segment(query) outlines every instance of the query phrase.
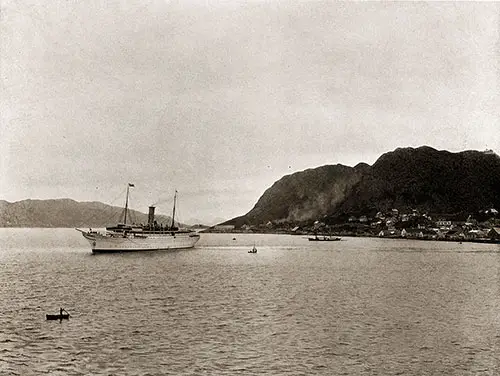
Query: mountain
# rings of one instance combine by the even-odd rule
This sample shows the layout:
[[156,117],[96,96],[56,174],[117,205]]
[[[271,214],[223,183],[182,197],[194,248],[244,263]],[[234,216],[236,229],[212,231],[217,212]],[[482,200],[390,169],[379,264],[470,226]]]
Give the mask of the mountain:
[[456,153],[441,151],[425,146],[418,148],[399,148],[380,157],[351,191],[342,203],[334,208],[331,214],[373,214],[379,211],[386,211],[392,208],[407,211],[415,208],[423,212],[445,215],[472,213],[493,207],[500,208],[500,157],[492,152],[467,151]]
[[369,165],[361,163],[354,167],[350,167],[342,165],[329,165],[311,169],[285,176],[271,186],[262,196],[251,211],[245,215],[226,222],[225,224],[232,224],[238,227],[244,224],[261,224],[269,221],[286,222],[299,222],[322,217],[328,214],[331,208],[341,203],[370,167]]
[[494,207],[500,209],[500,157],[491,151],[468,151],[453,153],[425,146],[417,148],[400,148],[382,155],[372,166],[362,163],[354,167],[339,165],[328,165],[295,173],[282,178],[265,191],[252,210],[246,214],[223,223],[239,227],[244,224],[251,225],[265,224],[270,221],[277,223],[297,223],[323,219],[327,221],[334,221],[352,215],[364,215],[373,216],[379,211],[385,211],[395,208],[401,211],[416,209],[428,213],[447,215],[463,215]]
[[[104,227],[118,223],[119,219],[123,212],[123,208],[108,205],[98,202],[79,202],[69,199],[35,200],[30,199],[11,203],[6,201],[0,200],[0,227]],[[146,223],[148,215],[134,210],[130,210],[127,222]],[[170,224],[171,217],[156,214],[155,219],[160,223]]]

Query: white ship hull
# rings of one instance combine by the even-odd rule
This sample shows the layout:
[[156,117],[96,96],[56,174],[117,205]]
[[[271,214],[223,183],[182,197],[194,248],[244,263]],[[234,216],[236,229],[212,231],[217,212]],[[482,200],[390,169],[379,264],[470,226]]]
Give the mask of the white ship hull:
[[101,234],[93,232],[82,232],[83,236],[89,241],[93,253],[123,252],[130,251],[142,251],[165,250],[185,249],[194,247],[194,246],[201,236],[193,232],[168,233],[146,234],[129,234],[125,235],[109,234]]
[[106,232],[102,233],[90,230],[88,231],[77,229],[89,242],[93,253],[137,251],[170,250],[192,248],[200,238],[200,235],[194,231],[188,230],[180,230],[174,224],[177,191],[175,191],[172,218],[170,225],[158,224],[154,216],[155,209],[154,205],[149,207],[148,221],[147,225],[127,224],[129,188],[135,185],[128,183],[127,190],[123,223],[119,223],[114,226],[106,227]]

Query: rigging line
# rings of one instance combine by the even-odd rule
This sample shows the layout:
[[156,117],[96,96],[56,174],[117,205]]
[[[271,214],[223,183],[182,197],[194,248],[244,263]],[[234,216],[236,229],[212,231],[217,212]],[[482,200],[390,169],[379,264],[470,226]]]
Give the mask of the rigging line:
[[86,217],[81,223],[88,225],[92,225],[94,220],[95,220],[99,217],[107,216],[105,223],[109,221],[111,218],[115,217],[120,214],[120,209],[113,205],[119,198],[119,197],[124,195],[125,189],[123,189],[118,196],[112,200],[110,204],[105,204],[101,202],[96,202],[101,205],[106,205],[106,207],[100,210],[96,208],[89,208],[85,210],[88,212],[92,212],[93,214]]
[[115,196],[117,197],[111,201],[110,205],[113,205],[118,199],[122,198],[126,190],[126,187],[124,190],[123,188],[119,195]]
[[[128,217],[130,221],[130,224],[137,224],[137,218],[136,214],[138,211],[134,209],[130,209],[130,205],[129,207],[128,212]],[[129,203],[130,201],[130,194],[129,196]],[[140,211],[139,213],[141,214]]]
[[[98,224],[99,226],[110,222],[111,219],[119,217],[121,213],[121,208],[113,206],[108,206],[107,208],[99,210],[100,209],[87,209],[95,213],[91,217],[86,219],[83,223],[90,227]],[[97,222],[95,221],[98,217],[99,219]]]
[[107,211],[112,209],[108,208],[104,209],[100,209],[96,207],[92,207],[90,208],[86,208],[82,214],[86,217],[82,220],[82,224],[90,226],[95,224],[95,222],[96,218],[100,217],[102,218],[105,212],[107,215]]
[[138,218],[137,213],[140,216],[145,214],[140,211],[141,210],[133,209],[131,207],[131,202],[133,202],[133,198],[132,200],[133,194],[131,189],[129,192],[129,198],[128,202],[129,202],[128,208],[128,212],[127,216],[128,218],[128,222],[130,222],[130,224],[138,224]]
[[112,213],[105,219],[104,223],[108,223],[110,222],[112,218],[118,218],[118,220],[115,219],[114,222],[116,222],[120,220],[121,214],[122,209],[117,207],[112,207],[108,210]]
[[177,192],[176,209],[176,218],[178,218],[174,221],[176,222],[178,227],[180,227],[182,215],[182,211],[180,203],[182,201],[179,199],[179,195]]

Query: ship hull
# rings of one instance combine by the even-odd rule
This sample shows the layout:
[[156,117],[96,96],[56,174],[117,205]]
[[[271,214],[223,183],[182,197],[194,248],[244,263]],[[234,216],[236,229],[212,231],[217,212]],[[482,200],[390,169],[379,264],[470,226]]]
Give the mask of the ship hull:
[[171,233],[143,235],[111,236],[87,233],[82,234],[89,242],[93,253],[135,252],[144,251],[171,250],[184,249],[193,248],[199,239],[199,235],[195,233],[181,233],[171,234]]

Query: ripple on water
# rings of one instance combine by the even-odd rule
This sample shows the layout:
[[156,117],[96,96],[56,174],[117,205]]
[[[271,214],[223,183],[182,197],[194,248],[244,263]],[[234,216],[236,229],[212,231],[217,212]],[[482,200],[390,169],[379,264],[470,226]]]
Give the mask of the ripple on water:
[[[474,245],[467,253],[457,253],[453,243],[395,242],[355,238],[329,245],[311,245],[306,239],[268,235],[240,235],[234,248],[232,238],[208,235],[198,248],[184,252],[92,256],[79,238],[71,241],[72,231],[54,230],[30,235],[30,231],[23,232],[26,240],[15,239],[8,252],[0,251],[2,263],[1,284],[9,288],[0,290],[0,369],[2,374],[119,375],[173,374],[264,375],[336,374],[341,375],[460,375],[499,374],[496,350],[500,347],[499,323],[500,294],[497,282],[500,263],[497,251]],[[47,322],[44,314],[57,311],[63,305],[72,315],[69,321]],[[247,249],[255,240],[259,245],[259,254],[248,256]],[[53,247],[64,237],[67,247]]]

